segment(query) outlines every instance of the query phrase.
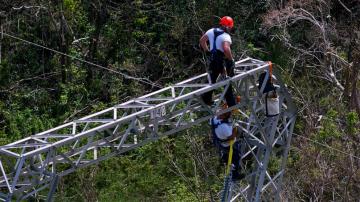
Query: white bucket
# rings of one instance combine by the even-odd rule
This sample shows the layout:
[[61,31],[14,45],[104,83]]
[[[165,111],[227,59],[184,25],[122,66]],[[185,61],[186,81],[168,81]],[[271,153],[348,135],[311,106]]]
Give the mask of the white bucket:
[[265,108],[266,116],[270,117],[274,116],[279,115],[280,111],[279,98],[274,90],[270,92],[266,93],[265,98]]

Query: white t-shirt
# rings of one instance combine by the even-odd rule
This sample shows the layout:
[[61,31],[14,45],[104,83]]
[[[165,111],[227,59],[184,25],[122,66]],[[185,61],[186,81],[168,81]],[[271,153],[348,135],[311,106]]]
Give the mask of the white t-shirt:
[[[216,116],[213,120],[213,121],[215,125],[220,124],[215,129],[215,133],[217,137],[221,140],[227,140],[232,134],[232,123],[225,123],[219,124],[222,122]],[[228,141],[224,142],[221,142],[221,145],[224,147],[230,146],[229,145]]]
[[[216,46],[217,50],[224,52],[223,47],[223,42],[229,42],[231,45],[232,41],[230,35],[228,33],[224,32],[223,34],[219,35],[216,39]],[[210,29],[205,33],[207,36],[209,40],[210,46],[210,52],[213,48],[214,36],[214,29],[216,28],[211,28],[213,29]],[[218,28],[217,27],[218,31],[222,31],[222,29]]]

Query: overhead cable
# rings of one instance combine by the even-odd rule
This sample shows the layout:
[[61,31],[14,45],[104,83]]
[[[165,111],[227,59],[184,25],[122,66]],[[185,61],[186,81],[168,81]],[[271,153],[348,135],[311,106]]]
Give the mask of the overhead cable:
[[144,84],[145,84],[157,87],[158,88],[162,88],[162,86],[153,82],[149,80],[144,78],[140,78],[128,75],[110,68],[104,67],[95,63],[67,54],[54,49],[52,49],[42,45],[26,40],[12,35],[4,32],[2,30],[2,35],[5,36],[24,42],[31,45],[45,49],[70,58],[99,68],[104,69],[106,70],[120,75],[127,79],[130,79],[138,81]]

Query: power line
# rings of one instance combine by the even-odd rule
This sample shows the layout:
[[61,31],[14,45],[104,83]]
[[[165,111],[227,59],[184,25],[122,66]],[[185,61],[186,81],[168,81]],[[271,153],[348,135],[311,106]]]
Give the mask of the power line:
[[322,143],[319,142],[306,137],[295,133],[292,133],[295,135],[303,138],[314,143],[322,146],[327,148],[338,152],[344,154],[342,155],[346,155],[357,159],[360,160],[360,157],[356,156],[351,154],[338,149],[332,147],[326,144]]
[[146,84],[160,88],[162,88],[162,86],[151,81],[147,79],[134,77],[120,72],[94,63],[89,61],[83,60],[85,59],[74,57],[76,56],[69,55],[67,54],[54,49],[49,48],[45,46],[29,41],[15,36],[9,34],[2,31],[2,36],[5,36],[21,41],[31,45],[45,49],[56,53],[84,63],[112,72],[120,75],[127,79],[130,79],[138,81],[144,84]]

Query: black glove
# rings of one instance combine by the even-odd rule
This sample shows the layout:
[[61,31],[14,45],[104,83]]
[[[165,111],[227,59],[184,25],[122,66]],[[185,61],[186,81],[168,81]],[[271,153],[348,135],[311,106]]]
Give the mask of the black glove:
[[207,57],[210,57],[211,55],[211,51],[206,51],[205,53]]
[[233,75],[234,77],[235,62],[236,61],[232,60],[225,59],[225,65],[228,76],[232,77]]

